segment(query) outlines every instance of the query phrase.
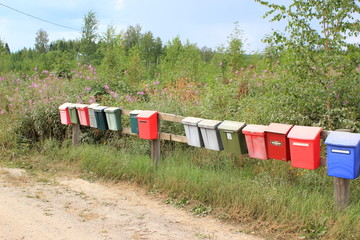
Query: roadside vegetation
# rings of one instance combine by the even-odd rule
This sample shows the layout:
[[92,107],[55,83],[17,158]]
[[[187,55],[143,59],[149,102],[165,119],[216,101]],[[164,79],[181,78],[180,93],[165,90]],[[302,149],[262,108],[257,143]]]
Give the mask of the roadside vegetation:
[[[328,130],[344,128],[360,133],[360,58],[359,43],[347,43],[345,36],[359,36],[359,23],[350,17],[360,10],[347,1],[337,5],[331,1],[296,1],[290,8],[260,2],[274,10],[274,20],[280,20],[284,16],[291,23],[284,35],[277,33],[267,38],[269,45],[263,53],[245,54],[243,35],[238,23],[234,23],[234,30],[224,45],[216,49],[200,48],[195,44],[181,41],[179,36],[164,44],[150,32],[143,32],[140,26],[129,26],[127,30],[120,32],[110,25],[104,34],[97,34],[98,23],[95,12],[89,12],[84,18],[83,39],[70,41],[60,40],[48,44],[46,31],[39,30],[35,48],[10,53],[8,44],[0,42],[0,134],[1,164],[50,173],[69,170],[82,172],[83,177],[93,180],[99,178],[115,181],[129,181],[148,188],[149,192],[161,194],[167,203],[186,208],[198,215],[214,214],[222,219],[244,224],[249,232],[253,231],[273,239],[360,239],[360,179],[351,181],[350,206],[341,212],[333,209],[333,178],[326,175],[326,169],[308,170],[292,168],[289,163],[273,160],[264,161],[236,155],[194,148],[181,143],[161,142],[162,158],[160,166],[156,169],[151,163],[149,142],[132,136],[120,136],[114,132],[81,127],[81,145],[75,149],[71,146],[71,127],[60,124],[58,106],[65,102],[74,102],[89,104],[95,102],[108,106],[115,106],[130,110],[147,109],[180,115],[222,120],[234,120],[254,124],[267,124],[275,122],[311,126],[320,126]],[[182,124],[164,123],[161,127],[163,132],[184,134]],[[320,30],[312,29],[315,20],[319,21]]]

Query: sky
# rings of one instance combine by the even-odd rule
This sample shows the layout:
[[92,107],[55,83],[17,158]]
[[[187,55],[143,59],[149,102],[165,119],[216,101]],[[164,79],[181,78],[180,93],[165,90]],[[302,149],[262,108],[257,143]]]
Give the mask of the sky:
[[[279,23],[272,23],[267,19],[261,18],[268,9],[252,0],[129,0],[21,0],[0,0],[0,39],[8,44],[12,53],[25,47],[30,48],[34,47],[36,34],[40,28],[48,33],[50,42],[61,39],[80,39],[83,22],[83,18],[90,10],[94,11],[99,22],[99,34],[103,33],[109,25],[115,26],[118,33],[130,26],[140,25],[143,32],[151,31],[155,37],[160,37],[164,44],[177,36],[183,41],[189,40],[190,43],[196,43],[200,48],[206,46],[214,49],[222,44],[226,46],[228,37],[233,31],[235,22],[239,22],[239,27],[244,31],[245,51],[249,53],[262,51],[266,46],[261,40],[274,29],[283,28]],[[38,20],[5,7],[2,4],[34,16],[69,28],[62,27]]]

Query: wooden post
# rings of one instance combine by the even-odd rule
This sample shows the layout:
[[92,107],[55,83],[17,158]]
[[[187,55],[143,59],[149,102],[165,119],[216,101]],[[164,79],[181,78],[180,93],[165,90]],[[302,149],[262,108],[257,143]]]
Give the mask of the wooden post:
[[153,162],[154,164],[155,162],[155,166],[158,166],[160,162],[160,129],[160,118],[158,114],[158,138],[156,139],[151,140],[151,158]]
[[160,162],[160,139],[158,138],[159,139],[155,139],[151,140],[151,158],[153,162],[154,162],[156,166],[158,166]]
[[72,138],[73,146],[76,147],[77,147],[80,141],[80,125],[78,124],[72,124]]
[[[342,178],[338,177],[334,177],[334,203],[335,209],[339,210],[348,207],[350,199],[350,179]],[[338,129],[335,131],[346,132],[352,132],[351,130],[345,129]]]
[[342,209],[346,208],[349,204],[350,196],[350,179],[341,178],[337,177],[334,177],[334,193],[335,209],[339,210]]

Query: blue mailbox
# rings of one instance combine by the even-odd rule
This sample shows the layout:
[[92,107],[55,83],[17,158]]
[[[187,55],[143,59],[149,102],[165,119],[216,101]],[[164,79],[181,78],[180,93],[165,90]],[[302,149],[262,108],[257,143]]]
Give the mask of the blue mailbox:
[[331,132],[327,138],[326,137],[325,143],[327,146],[327,162],[328,174],[329,176],[345,178],[350,179],[354,179],[360,176],[360,134],[356,133],[340,132]]

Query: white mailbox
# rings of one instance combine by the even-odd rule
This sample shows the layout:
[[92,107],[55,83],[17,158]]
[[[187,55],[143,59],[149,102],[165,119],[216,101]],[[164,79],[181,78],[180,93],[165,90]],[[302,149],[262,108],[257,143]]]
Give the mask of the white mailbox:
[[223,146],[218,128],[219,124],[220,126],[221,121],[215,120],[203,120],[198,123],[199,129],[200,127],[202,137],[204,142],[205,148],[212,150],[214,150],[219,151],[224,149]]
[[186,137],[187,137],[188,145],[198,147],[204,147],[204,144],[199,127],[198,128],[198,123],[204,119],[192,117],[186,117],[181,121],[184,126]]
[[90,105],[89,104],[88,109],[90,123],[90,127],[97,128],[97,124],[95,116],[94,109],[96,107],[100,105],[98,104],[94,103]]

